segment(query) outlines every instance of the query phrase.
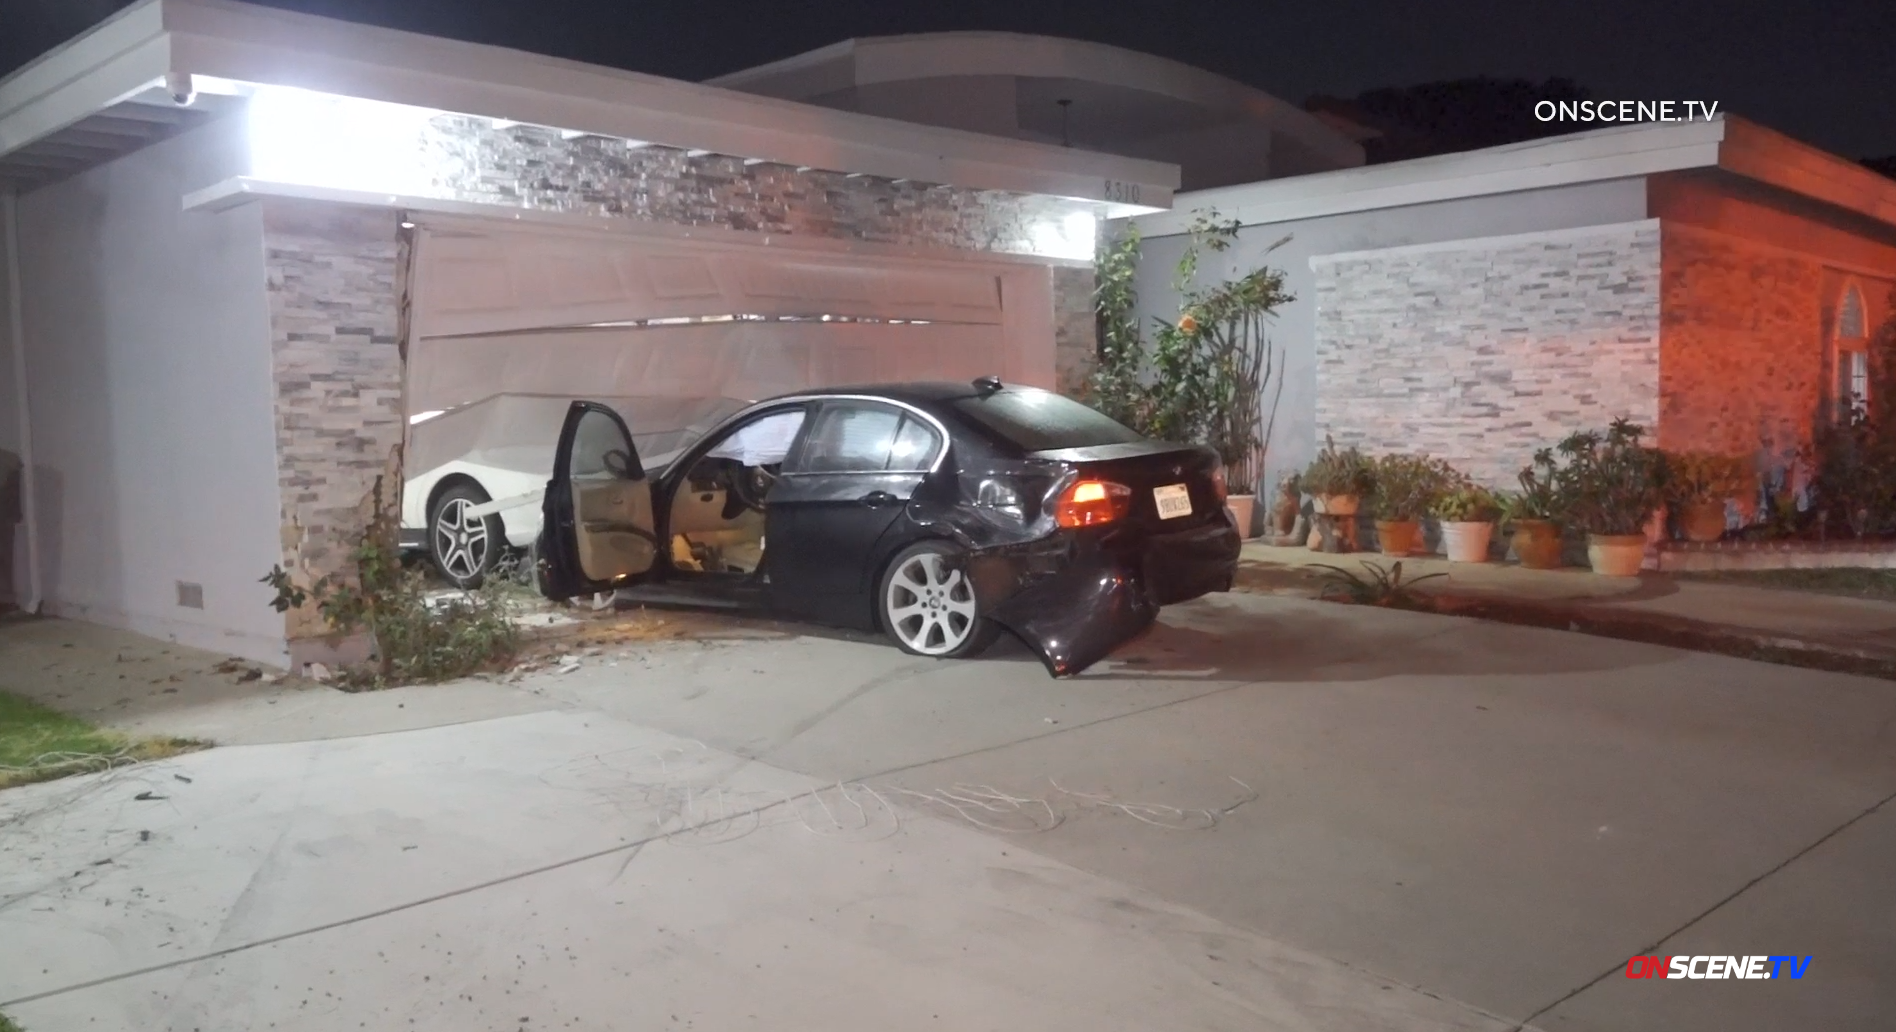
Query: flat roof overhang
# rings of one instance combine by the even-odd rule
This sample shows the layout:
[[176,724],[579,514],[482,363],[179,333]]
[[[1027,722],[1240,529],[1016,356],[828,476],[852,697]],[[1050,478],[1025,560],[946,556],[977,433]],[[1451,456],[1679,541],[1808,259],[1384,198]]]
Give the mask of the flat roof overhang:
[[[1113,217],[1165,210],[1180,180],[1177,166],[851,113],[537,55],[222,0],[143,0],[0,81],[0,187],[29,188],[63,178],[191,126],[231,100],[204,93],[189,107],[172,104],[162,84],[170,77],[189,75],[196,81],[291,87],[795,166],[968,188],[1091,201]],[[128,121],[153,127],[134,134]]]
[[1896,227],[1896,183],[1854,162],[1741,118],[1723,115],[1707,121],[1632,124],[1477,150],[1179,194],[1173,210],[1134,219],[1147,238],[1188,233],[1193,211],[1212,208],[1247,225],[1266,225],[1334,215],[1698,169],[1717,170]]

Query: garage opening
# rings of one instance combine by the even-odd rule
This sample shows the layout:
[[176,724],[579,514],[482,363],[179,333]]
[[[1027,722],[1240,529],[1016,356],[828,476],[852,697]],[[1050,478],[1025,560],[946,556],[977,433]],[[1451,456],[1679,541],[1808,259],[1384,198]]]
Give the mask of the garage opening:
[[[529,548],[541,529],[541,500],[565,409],[576,398],[603,402],[623,416],[647,467],[657,466],[726,418],[761,399],[818,387],[916,380],[967,381],[990,374],[1015,383],[1052,387],[1054,375],[1051,274],[1047,267],[983,256],[924,256],[822,241],[788,245],[629,232],[507,226],[472,219],[425,221],[416,232],[406,391],[409,420],[402,513],[404,543],[424,550],[450,582],[473,587],[514,551]],[[739,573],[754,569],[762,552],[761,528],[746,525],[744,469],[765,468],[757,454],[707,456],[732,468],[700,470],[706,490],[681,496],[672,524],[691,531],[672,543],[674,562],[683,567]],[[756,451],[760,438],[717,446]]]

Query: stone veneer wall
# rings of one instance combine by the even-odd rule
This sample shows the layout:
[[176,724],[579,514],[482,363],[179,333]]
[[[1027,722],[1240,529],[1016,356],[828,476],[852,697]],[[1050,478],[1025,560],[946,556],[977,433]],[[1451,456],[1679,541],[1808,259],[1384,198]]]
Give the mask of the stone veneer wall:
[[[275,402],[284,563],[305,584],[327,574],[350,572],[350,554],[371,513],[376,476],[384,474],[386,499],[400,502],[399,450],[404,437],[403,364],[399,342],[399,269],[401,254],[396,213],[299,202],[264,201],[264,251],[276,388]],[[312,606],[288,615],[293,660],[299,663],[315,655],[304,644],[326,631]]]
[[1316,287],[1317,434],[1375,453],[1418,451],[1445,458],[1489,486],[1508,487],[1533,452],[1580,428],[1602,427],[1621,415],[1651,426],[1658,414],[1660,365],[1660,228],[1655,220],[1312,258]]
[[1097,360],[1098,340],[1097,316],[1094,297],[1095,275],[1091,266],[1056,266],[1052,268],[1055,339],[1055,358],[1058,389],[1069,396],[1077,396],[1094,369]]
[[447,114],[431,120],[423,135],[424,156],[436,196],[460,201],[779,234],[811,235],[895,244],[1034,254],[1033,229],[1038,223],[1099,207],[1087,202],[977,190],[794,167],[597,136],[566,138],[559,130],[523,125],[496,128],[491,119]]

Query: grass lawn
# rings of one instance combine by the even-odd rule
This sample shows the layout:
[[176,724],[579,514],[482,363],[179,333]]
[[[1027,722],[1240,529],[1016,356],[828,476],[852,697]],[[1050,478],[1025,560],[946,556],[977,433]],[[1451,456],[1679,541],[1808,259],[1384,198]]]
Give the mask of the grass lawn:
[[19,1026],[9,1019],[4,1014],[0,1014],[0,1032],[25,1032]]
[[[205,743],[176,738],[136,738],[104,730],[6,692],[0,692],[0,788],[104,769],[125,763],[166,757],[203,748]],[[0,1032],[9,1032],[11,1026],[0,1017]]]
[[1896,570],[1861,568],[1833,568],[1829,569],[1787,569],[1777,570],[1692,572],[1675,574],[1679,579],[1716,582],[1892,601],[1896,601]]

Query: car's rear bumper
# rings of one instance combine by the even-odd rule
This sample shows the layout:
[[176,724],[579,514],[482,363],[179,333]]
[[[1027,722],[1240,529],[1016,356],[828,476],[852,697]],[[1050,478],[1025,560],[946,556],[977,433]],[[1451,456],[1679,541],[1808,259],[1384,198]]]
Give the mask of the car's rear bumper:
[[1079,673],[1149,626],[1161,607],[1232,587],[1242,540],[1227,514],[1202,526],[1165,534],[1116,532],[1057,535],[1044,543],[1063,553],[1056,556],[1048,549],[1014,553],[1019,589],[994,605],[991,617],[1017,634],[1039,653],[1049,672],[1057,676]]
[[1190,600],[1208,593],[1229,590],[1234,580],[1241,547],[1241,537],[1228,518],[1189,531],[1148,537],[1140,562],[1140,573],[1148,593],[1155,604],[1163,606]]

